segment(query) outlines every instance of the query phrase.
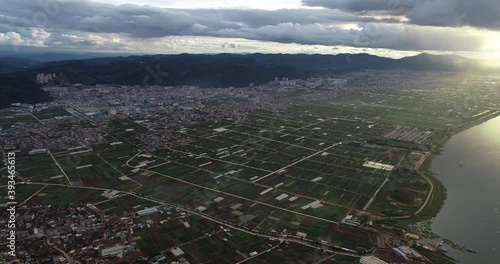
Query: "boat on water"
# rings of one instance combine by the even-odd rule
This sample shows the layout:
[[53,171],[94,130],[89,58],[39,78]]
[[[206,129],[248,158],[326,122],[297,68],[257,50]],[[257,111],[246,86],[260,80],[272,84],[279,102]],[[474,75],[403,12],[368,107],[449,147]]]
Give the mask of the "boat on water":
[[449,252],[448,251],[444,246],[440,245],[438,248],[439,250],[445,253]]
[[461,250],[465,250],[465,246],[462,244],[458,242],[454,242],[451,246],[453,248]]
[[459,163],[459,166],[465,166],[465,161],[464,163],[463,161]]
[[475,254],[479,253],[477,251],[470,249],[466,247],[462,244],[458,242],[452,242],[454,243],[450,246],[453,248],[461,251],[472,253]]
[[470,253],[477,254],[478,252],[474,250],[470,249],[466,249],[466,251]]

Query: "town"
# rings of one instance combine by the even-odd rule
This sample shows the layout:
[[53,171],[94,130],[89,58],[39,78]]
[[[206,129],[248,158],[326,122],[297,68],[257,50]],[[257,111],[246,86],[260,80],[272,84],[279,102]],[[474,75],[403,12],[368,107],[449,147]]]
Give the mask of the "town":
[[[417,224],[434,217],[444,198],[443,188],[426,171],[431,155],[438,145],[453,133],[478,122],[500,115],[499,94],[495,81],[481,76],[460,76],[453,74],[401,71],[386,72],[366,71],[333,76],[320,76],[304,80],[295,80],[279,77],[270,83],[239,88],[202,88],[190,86],[134,86],[65,84],[53,85],[50,81],[55,74],[42,72],[37,79],[56,100],[33,105],[17,104],[0,112],[0,144],[3,157],[16,152],[17,182],[17,257],[13,258],[3,251],[2,260],[14,263],[356,263],[452,263],[440,246],[420,241],[435,234]],[[1,184],[4,189],[8,180],[2,176]],[[1,229],[2,235],[7,236],[8,229]],[[8,201],[2,198],[5,207]]]

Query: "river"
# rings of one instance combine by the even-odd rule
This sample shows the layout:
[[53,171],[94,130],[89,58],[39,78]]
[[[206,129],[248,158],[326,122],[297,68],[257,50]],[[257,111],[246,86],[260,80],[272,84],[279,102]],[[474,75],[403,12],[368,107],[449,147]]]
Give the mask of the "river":
[[[435,157],[431,165],[431,170],[447,189],[447,200],[432,225],[432,231],[445,238],[462,243],[468,248],[478,251],[478,254],[467,253],[456,250],[450,249],[448,255],[462,263],[471,264],[491,264],[500,263],[500,116],[484,123],[454,135],[444,146],[442,155]],[[463,161],[466,166],[458,166]]]

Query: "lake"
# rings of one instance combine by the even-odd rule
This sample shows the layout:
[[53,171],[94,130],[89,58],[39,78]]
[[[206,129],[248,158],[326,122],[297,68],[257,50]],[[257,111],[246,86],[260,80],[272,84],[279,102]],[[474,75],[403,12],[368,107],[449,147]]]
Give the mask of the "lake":
[[[444,146],[442,155],[435,157],[431,165],[431,170],[447,189],[448,196],[443,207],[433,223],[432,228],[433,232],[445,238],[462,243],[468,248],[478,251],[478,255],[450,249],[448,255],[463,263],[472,264],[500,263],[500,116],[484,123],[454,135]],[[463,161],[466,165],[458,166]]]

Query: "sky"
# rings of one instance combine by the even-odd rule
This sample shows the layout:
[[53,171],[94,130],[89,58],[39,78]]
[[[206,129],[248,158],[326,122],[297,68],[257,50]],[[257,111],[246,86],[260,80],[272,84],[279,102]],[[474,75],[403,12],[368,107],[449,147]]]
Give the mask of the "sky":
[[418,54],[422,52],[437,54],[454,54],[468,57],[500,61],[500,0],[251,0],[79,0],[2,0],[0,8],[0,49],[15,52],[27,50],[35,52],[54,52],[150,54],[205,53],[318,53],[322,54],[365,53],[396,58]]

